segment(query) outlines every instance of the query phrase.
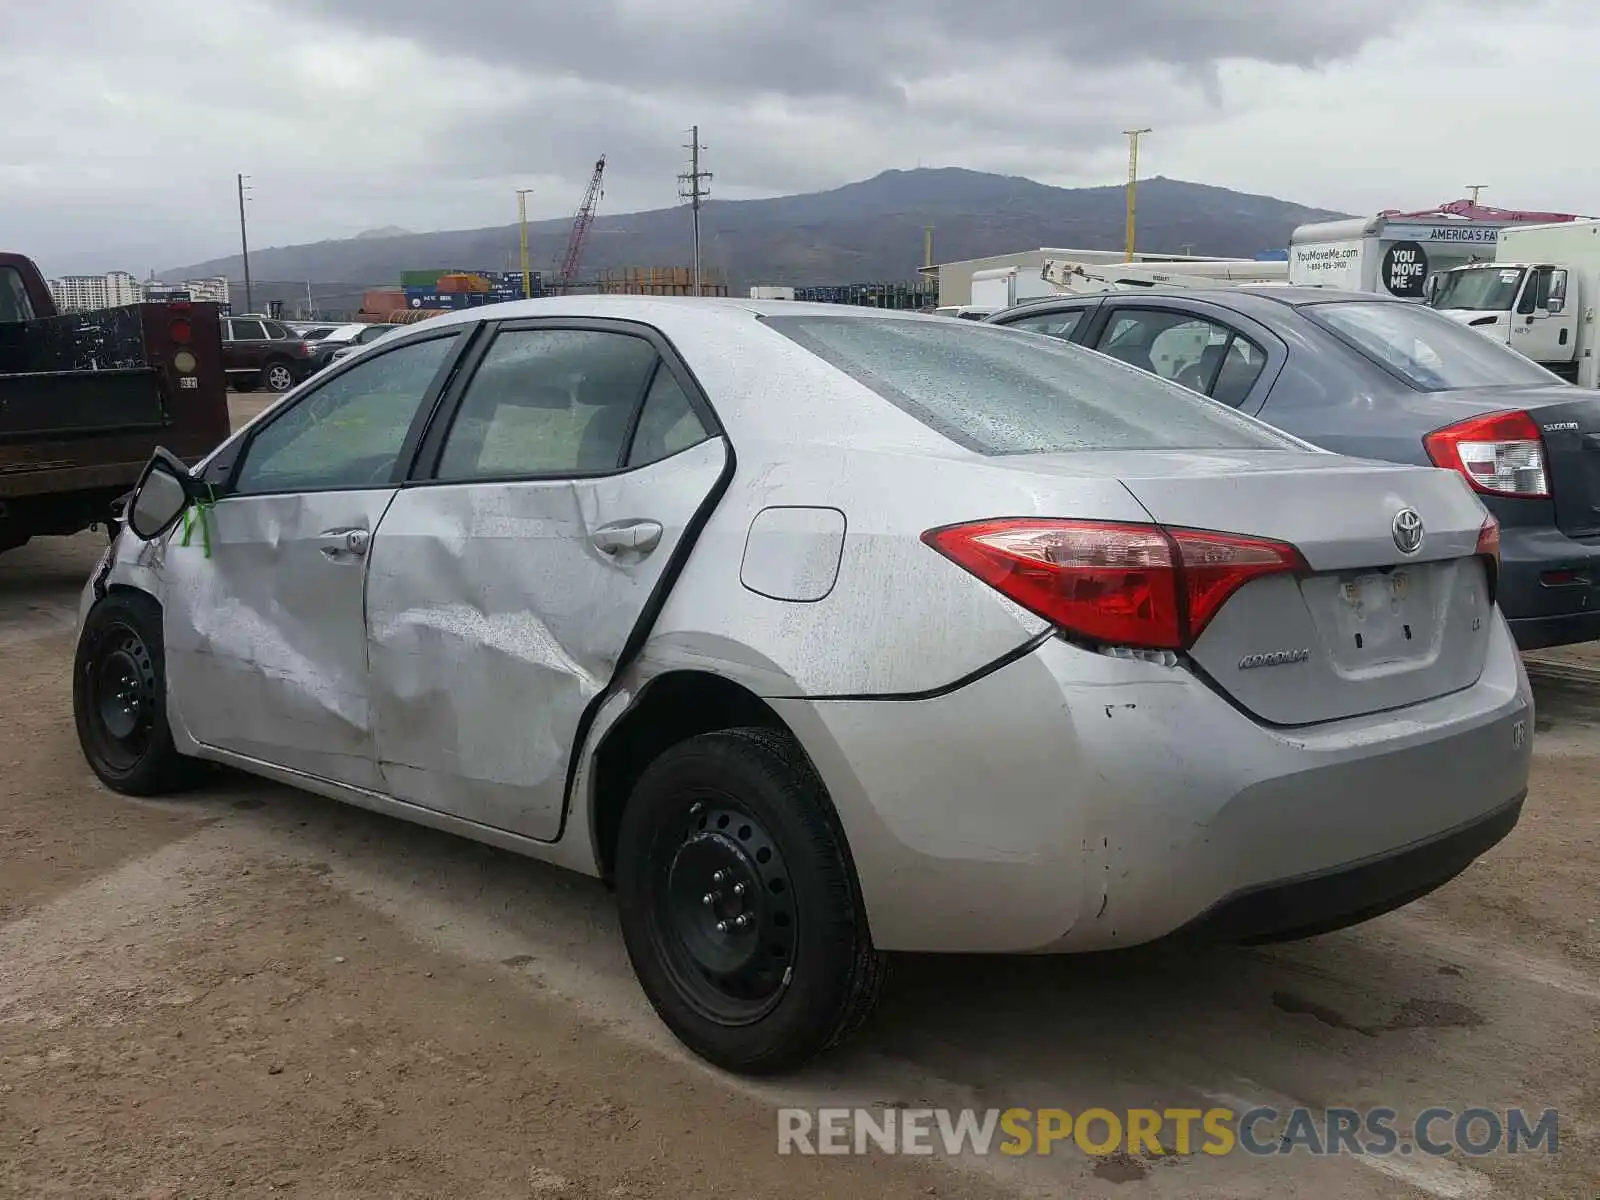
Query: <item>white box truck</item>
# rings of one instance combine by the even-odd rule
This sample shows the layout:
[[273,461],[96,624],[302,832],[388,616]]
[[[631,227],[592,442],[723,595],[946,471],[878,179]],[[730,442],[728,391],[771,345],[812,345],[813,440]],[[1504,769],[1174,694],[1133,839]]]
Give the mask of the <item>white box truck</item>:
[[1415,301],[1424,301],[1429,276],[1462,264],[1493,258],[1497,239],[1508,224],[1443,217],[1433,221],[1420,221],[1411,216],[1380,216],[1301,225],[1290,235],[1288,280],[1291,284],[1384,294]]
[[1600,386],[1600,360],[1596,356],[1595,312],[1600,305],[1600,220],[1582,220],[1509,228],[1501,233],[1494,261],[1456,267],[1437,278],[1428,302],[1441,312],[1509,346],[1552,371],[1586,387]]

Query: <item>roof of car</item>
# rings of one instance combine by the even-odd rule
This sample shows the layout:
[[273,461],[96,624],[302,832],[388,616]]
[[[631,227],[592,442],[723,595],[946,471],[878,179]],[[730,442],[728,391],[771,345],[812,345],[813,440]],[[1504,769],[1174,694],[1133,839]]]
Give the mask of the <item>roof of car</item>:
[[634,295],[579,295],[518,300],[457,310],[407,328],[434,327],[483,319],[510,320],[557,316],[584,316],[653,321],[693,312],[703,316],[736,318],[742,315],[767,316],[843,316],[937,322],[941,328],[948,327],[948,318],[906,310],[883,309],[860,306],[781,300],[764,300],[729,297],[673,297]]
[[1025,308],[1030,309],[1071,302],[1090,303],[1105,299],[1134,297],[1193,298],[1218,303],[1237,302],[1240,297],[1270,301],[1291,307],[1300,307],[1314,304],[1353,301],[1407,303],[1396,298],[1373,293],[1340,289],[1276,284],[1242,284],[1232,286],[1189,289],[1165,287],[1141,288],[1134,292],[1111,292],[1080,294],[1065,293],[1029,299],[1001,312],[1009,315]]

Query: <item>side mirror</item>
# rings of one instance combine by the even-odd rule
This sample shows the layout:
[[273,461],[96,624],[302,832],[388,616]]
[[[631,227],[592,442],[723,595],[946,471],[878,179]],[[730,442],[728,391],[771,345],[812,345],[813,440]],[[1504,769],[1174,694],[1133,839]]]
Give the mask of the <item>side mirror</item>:
[[1559,296],[1550,296],[1546,303],[1546,311],[1552,315],[1557,315],[1564,309],[1564,299]]
[[136,485],[126,509],[128,528],[142,540],[149,541],[160,537],[173,527],[192,502],[194,496],[192,479],[188,467],[164,448],[157,448]]

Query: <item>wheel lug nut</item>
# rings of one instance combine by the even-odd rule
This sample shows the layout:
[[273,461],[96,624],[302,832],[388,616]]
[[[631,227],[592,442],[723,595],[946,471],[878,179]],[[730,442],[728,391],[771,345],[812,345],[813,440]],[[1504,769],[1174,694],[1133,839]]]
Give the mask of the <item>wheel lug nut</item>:
[[737,896],[742,896],[745,892],[746,888],[744,883],[741,882],[734,885],[732,891]]
[[729,929],[729,924],[726,920],[716,922],[716,930],[720,933],[726,933]]
[[725,871],[719,870],[713,874],[712,879],[714,883],[722,883],[725,878]]
[[749,922],[749,918],[747,915],[741,914],[734,921],[735,926],[742,929],[748,926]]
[[717,893],[705,893],[702,898],[702,904],[708,907],[714,905],[717,898]]

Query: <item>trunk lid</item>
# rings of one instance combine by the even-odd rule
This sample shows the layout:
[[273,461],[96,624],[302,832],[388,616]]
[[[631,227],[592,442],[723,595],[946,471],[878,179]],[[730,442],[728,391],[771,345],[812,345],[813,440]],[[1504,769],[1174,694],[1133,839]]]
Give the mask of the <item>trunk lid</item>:
[[[1493,621],[1487,573],[1475,550],[1486,513],[1464,479],[1455,472],[1360,460],[1310,452],[1254,451],[1237,453],[1121,452],[1059,456],[1036,467],[1050,473],[1113,473],[1159,523],[1271,538],[1297,546],[1311,570],[1301,578],[1281,574],[1252,580],[1231,595],[1189,652],[1193,664],[1241,707],[1269,724],[1304,725],[1397,708],[1472,686],[1481,674]],[[1422,520],[1422,544],[1409,555],[1396,543],[1396,516],[1409,508]]]

